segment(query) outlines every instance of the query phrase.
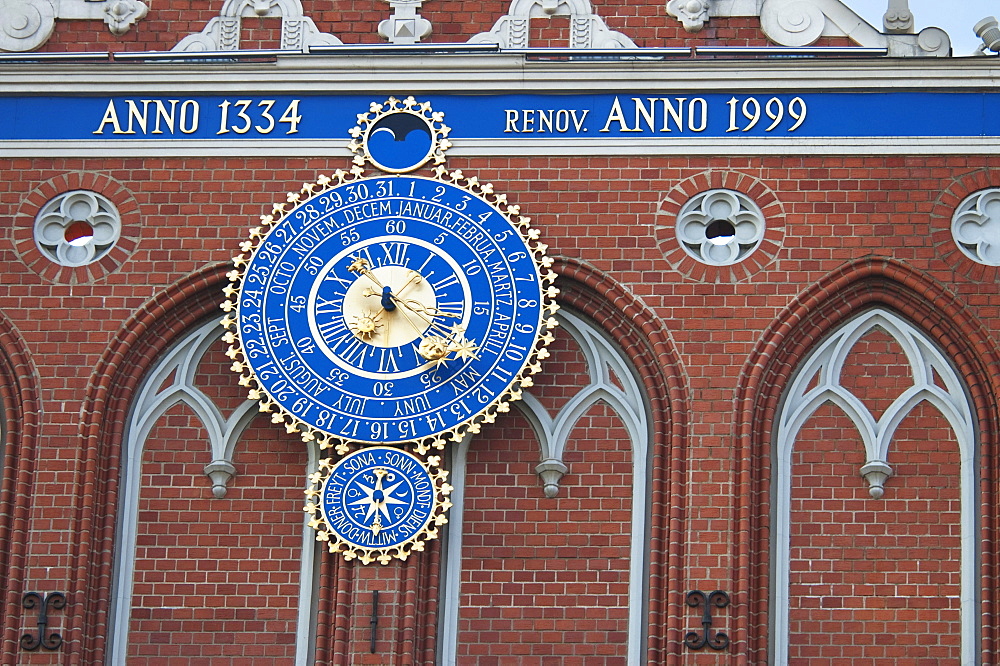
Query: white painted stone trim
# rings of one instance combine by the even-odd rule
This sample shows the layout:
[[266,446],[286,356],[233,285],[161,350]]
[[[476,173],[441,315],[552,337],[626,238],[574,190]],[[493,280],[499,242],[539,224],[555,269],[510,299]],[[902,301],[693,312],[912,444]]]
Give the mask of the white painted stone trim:
[[[786,140],[706,138],[674,139],[631,139],[627,141],[608,139],[455,139],[449,156],[569,156],[804,155],[992,155],[1000,153],[1000,137],[951,137],[822,138]],[[72,157],[244,157],[248,156],[297,158],[343,156],[346,164],[349,160],[348,141],[339,139],[295,140],[228,141],[208,140],[132,141],[0,141],[0,158]]]
[[[604,401],[620,416],[632,442],[633,478],[629,586],[628,602],[629,606],[627,664],[645,663],[647,563],[648,545],[646,535],[649,492],[648,446],[651,426],[644,391],[629,362],[594,326],[579,316],[564,309],[558,312],[559,322],[578,344],[587,362],[590,382],[568,401],[553,418],[534,396],[526,391],[521,402],[515,403],[531,424],[539,441],[541,461],[561,461],[567,441],[578,420],[597,402]],[[450,477],[454,486],[449,521],[445,538],[442,576],[440,650],[438,663],[448,666],[456,664],[458,639],[466,459],[472,437],[467,437],[452,453]],[[620,389],[611,379],[612,371],[622,384]]]
[[[766,228],[766,221],[760,208],[753,199],[744,193],[734,190],[718,188],[698,193],[686,201],[677,215],[675,227],[678,244],[689,256],[702,263],[713,266],[727,266],[741,262],[753,253],[764,239]],[[708,237],[712,225],[721,222],[731,225],[733,236]]]
[[313,45],[341,45],[341,41],[333,35],[321,32],[310,18],[305,16],[300,0],[226,0],[218,16],[211,19],[202,31],[183,38],[171,51],[240,51],[241,21],[247,17],[281,17],[280,48],[302,51]]
[[1000,188],[989,188],[974,193],[966,197],[960,204],[953,215],[951,229],[953,239],[962,253],[977,263],[990,266],[1000,266]]
[[479,33],[468,40],[469,44],[497,44],[504,48],[528,48],[529,24],[531,19],[558,16],[570,17],[570,31],[569,48],[594,48],[598,49],[619,48],[637,48],[636,44],[622,33],[610,30],[602,18],[595,14],[589,0],[512,0],[508,13],[498,20],[490,31]]
[[[927,401],[940,410],[954,430],[960,451],[961,595],[961,642],[962,664],[978,664],[978,558],[977,483],[974,415],[962,381],[948,360],[925,334],[900,317],[884,309],[876,309],[856,317],[841,327],[803,361],[786,393],[778,416],[773,475],[775,486],[772,555],[774,573],[771,614],[774,665],[784,666],[788,660],[789,624],[791,465],[792,453],[799,431],[817,409],[829,402],[836,404],[855,423],[864,444],[868,463],[888,463],[892,439],[898,425],[917,404]],[[914,384],[897,398],[877,421],[861,401],[840,384],[841,371],[854,344],[874,328],[882,329],[900,345],[909,360]],[[935,375],[946,385],[943,389],[934,382]],[[810,382],[818,377],[816,385],[809,389]],[[892,492],[890,478],[886,492]]]
[[[113,249],[120,237],[122,229],[121,216],[115,204],[102,194],[88,190],[73,190],[60,193],[45,203],[36,215],[33,228],[33,235],[36,246],[43,256],[61,266],[72,267],[84,266],[96,262]],[[83,243],[67,241],[66,234],[73,225],[83,223],[90,226],[90,238]]]
[[253,80],[252,92],[279,94],[341,93],[386,96],[404,89],[417,96],[454,92],[580,92],[580,79],[587,80],[587,92],[652,92],[663,95],[732,90],[765,90],[770,93],[845,90],[887,90],[992,89],[1000,75],[1000,58],[986,57],[892,61],[877,57],[852,60],[820,58],[783,58],[771,60],[741,60],[589,61],[570,62],[530,61],[521,55],[501,54],[479,55],[306,55],[292,53],[268,64],[202,62],[100,65],[96,64],[0,63],[0,95],[95,95],[132,96],[149,95],[247,94],[249,80]]
[[784,46],[804,46],[812,44],[822,37],[847,37],[860,46],[887,48],[889,57],[926,56],[949,56],[951,51],[950,38],[945,31],[935,27],[926,28],[918,34],[900,33],[884,34],[839,0],[711,0],[708,14],[713,17],[759,16],[763,33],[775,43]]
[[45,44],[54,32],[55,20],[77,19],[84,20],[103,20],[112,34],[121,36],[148,13],[148,5],[138,0],[0,0],[0,51],[25,52],[34,50]]

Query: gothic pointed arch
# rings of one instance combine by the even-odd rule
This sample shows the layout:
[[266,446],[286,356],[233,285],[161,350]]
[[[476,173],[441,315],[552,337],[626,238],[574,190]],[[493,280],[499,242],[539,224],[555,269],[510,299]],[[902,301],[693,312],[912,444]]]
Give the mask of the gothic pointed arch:
[[559,302],[586,318],[624,351],[644,393],[651,426],[649,431],[648,544],[649,570],[646,655],[648,663],[665,663],[671,654],[678,654],[682,647],[683,589],[682,563],[685,547],[682,537],[685,512],[684,466],[689,392],[687,376],[665,322],[643,302],[611,277],[578,260],[558,256],[554,270],[561,276],[557,282],[562,292]]
[[144,376],[157,360],[183,333],[218,311],[221,289],[228,281],[229,264],[218,264],[186,277],[163,291],[134,312],[118,331],[95,368],[81,413],[81,436],[86,454],[79,464],[80,488],[76,513],[76,545],[73,557],[73,573],[69,578],[76,584],[68,592],[68,602],[79,610],[69,621],[63,636],[80,654],[95,662],[104,662],[109,626],[110,582],[113,578],[116,530],[125,429],[133,402]]
[[[740,461],[735,497],[738,539],[735,605],[747,609],[735,617],[734,643],[754,660],[767,661],[775,618],[769,602],[775,584],[776,537],[781,483],[775,461],[783,442],[780,432],[795,420],[788,407],[808,410],[807,401],[787,398],[794,393],[845,406],[851,399],[839,400],[835,382],[824,385],[823,378],[805,378],[804,363],[820,366],[836,356],[835,347],[850,344],[850,338],[880,325],[904,345],[910,357],[947,375],[950,369],[963,386],[948,385],[948,380],[937,382],[951,395],[938,402],[954,428],[961,415],[963,394],[968,409],[970,454],[989,451],[997,446],[997,393],[1000,362],[994,343],[982,323],[972,317],[955,294],[903,263],[886,258],[869,257],[844,266],[819,281],[784,308],[764,334],[745,364],[736,398],[737,418],[736,460]],[[995,508],[997,469],[990,456],[983,456],[978,472],[980,481],[967,499],[966,511],[982,511],[979,532],[987,542],[997,530],[997,513]],[[963,588],[984,589],[978,603],[984,618],[992,617],[995,601],[990,590],[995,589],[995,563],[991,552],[976,553],[982,561],[974,580],[963,582]],[[898,404],[900,413],[934,392],[933,381],[914,388],[908,405]],[[980,627],[984,652],[996,648],[996,623],[987,623]],[[858,424],[866,420],[863,413],[847,405]],[[869,451],[879,451],[876,435]]]

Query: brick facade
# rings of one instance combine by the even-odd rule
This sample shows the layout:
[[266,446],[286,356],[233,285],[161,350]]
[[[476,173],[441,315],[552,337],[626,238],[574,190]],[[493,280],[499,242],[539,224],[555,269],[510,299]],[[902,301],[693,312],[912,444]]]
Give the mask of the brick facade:
[[[774,567],[788,568],[788,663],[961,663],[963,565],[974,577],[975,659],[990,664],[1000,639],[995,618],[1000,370],[998,268],[974,262],[959,251],[949,229],[955,208],[967,195],[1000,186],[1000,159],[984,151],[926,150],[827,154],[815,147],[753,154],[516,154],[450,154],[447,166],[492,182],[541,230],[555,264],[561,305],[626,361],[629,373],[601,380],[612,393],[640,387],[644,450],[635,455],[632,417],[600,398],[576,416],[560,454],[569,471],[549,498],[535,470],[543,456],[529,415],[516,409],[445,455],[463,469],[461,514],[426,551],[384,566],[346,562],[320,549],[304,557],[303,486],[311,458],[305,444],[263,415],[249,415],[232,453],[236,474],[217,498],[204,468],[215,459],[207,418],[185,401],[198,392],[223,424],[243,407],[245,394],[219,341],[148,388],[149,374],[201,325],[217,318],[232,258],[251,225],[287,192],[352,163],[347,150],[327,156],[201,155],[11,156],[0,144],[0,351],[4,475],[0,489],[0,571],[3,593],[1,663],[36,664],[151,664],[437,663],[451,649],[456,664],[622,664],[632,662],[683,664],[766,663],[774,656]],[[913,407],[895,428],[884,497],[874,499],[859,471],[867,461],[861,433],[834,401],[823,404],[801,425],[788,463],[790,559],[776,563],[774,540],[779,426],[789,387],[806,358],[852,318],[877,308],[905,320],[947,359],[961,383],[974,424],[972,457],[963,463],[954,424],[929,400]],[[746,260],[721,267],[698,262],[677,245],[675,216],[692,196],[717,187],[744,193],[760,207],[768,223],[763,242]],[[111,199],[121,213],[122,237],[103,260],[78,268],[62,267],[40,253],[32,231],[36,214],[55,195],[80,188]],[[156,6],[128,32],[116,38],[98,21],[61,21],[40,51],[165,51],[217,15],[217,8],[173,1]],[[609,26],[642,46],[768,46],[756,17],[714,18],[702,32],[688,33],[656,3],[611,2],[594,8]],[[914,380],[900,341],[876,328],[853,345],[839,383],[878,419]],[[532,393],[551,419],[595,382],[582,343],[561,327]],[[346,43],[374,45],[388,6],[349,1],[332,8],[307,2],[304,15]],[[463,3],[443,0],[420,9],[435,26],[431,42],[463,42],[508,11],[507,2]],[[27,591],[66,593],[68,606],[50,614],[65,643],[58,651],[24,652],[17,641],[35,628],[36,612],[20,604]],[[684,604],[688,590],[726,591],[732,604],[714,611],[713,631],[728,633],[730,646],[721,652],[685,648],[685,634],[700,630],[701,611]],[[185,386],[156,413],[135,451],[129,428],[142,392]],[[243,48],[276,48],[280,29],[271,18],[244,18]],[[290,68],[309,85],[358,88],[357,70]],[[570,24],[557,20],[532,24],[531,45],[562,46]],[[837,60],[819,78],[862,77],[871,60]],[[408,80],[380,70],[368,89],[378,101]],[[963,464],[972,465],[973,533],[962,517]],[[767,80],[773,63],[747,58],[748,78]],[[52,64],[34,71],[55,78],[84,66]],[[693,60],[684,74],[695,81],[715,62]],[[134,516],[135,554],[123,547],[127,516]],[[197,66],[164,65],[178,78],[198,77]],[[0,95],[6,95],[4,73],[35,66],[0,62]],[[964,561],[962,539],[975,542],[975,562]],[[642,74],[622,64],[623,89]],[[633,530],[636,515],[643,520],[637,562]],[[124,561],[132,571],[130,592],[119,580]],[[413,94],[438,93],[448,84],[427,84]],[[128,640],[119,653],[113,642],[124,625]],[[313,590],[309,608],[300,608],[303,585]],[[828,37],[818,45],[848,46],[845,37]],[[964,65],[947,61],[933,66],[955,72]],[[127,623],[115,615],[129,597]],[[460,553],[449,557],[460,525]]]

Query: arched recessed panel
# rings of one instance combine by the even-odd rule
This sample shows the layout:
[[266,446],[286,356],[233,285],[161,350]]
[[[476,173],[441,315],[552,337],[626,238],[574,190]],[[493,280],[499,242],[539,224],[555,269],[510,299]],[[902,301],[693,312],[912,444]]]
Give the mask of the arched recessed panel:
[[[888,310],[876,309],[858,315],[835,330],[803,360],[787,390],[779,413],[773,457],[773,586],[771,610],[774,664],[785,664],[811,655],[880,657],[876,649],[847,654],[838,646],[822,644],[824,618],[864,618],[890,626],[900,608],[924,622],[951,628],[951,635],[935,642],[939,649],[926,657],[940,656],[953,649],[962,663],[975,663],[978,631],[977,486],[973,410],[957,372],[930,339],[910,323]],[[927,638],[899,643],[907,657],[919,658],[931,641]],[[955,571],[931,574],[927,562],[939,557],[961,562]],[[814,560],[827,562],[816,570]]]
[[[286,608],[275,621],[286,626],[280,641],[271,640],[262,653],[303,665],[310,663],[313,630],[312,575],[315,550],[301,514],[303,478],[317,466],[315,452],[306,450],[298,440],[274,429],[253,403],[240,396],[219,340],[222,331],[215,318],[187,333],[148,370],[138,390],[126,424],[120,478],[120,498],[109,663],[125,663],[129,656],[157,657],[158,636],[172,635],[171,644],[185,643],[185,630],[177,629],[196,608],[217,608],[222,616],[232,615],[229,633],[263,637],[273,630],[236,616],[252,614],[246,600],[262,594],[288,600]],[[174,562],[200,561],[195,579],[173,582],[163,579],[164,561]],[[188,531],[191,524],[210,526],[208,530]]]
[[[474,637],[469,619],[462,619],[462,605],[479,608],[480,618],[499,632],[508,621],[495,602],[481,600],[504,589],[520,590],[513,605],[549,595],[558,607],[560,596],[580,593],[594,600],[593,608],[578,619],[582,625],[595,621],[595,631],[608,633],[601,641],[618,644],[628,664],[644,660],[649,472],[647,467],[649,422],[643,391],[626,357],[589,321],[565,309],[559,315],[564,343],[555,356],[559,382],[541,382],[517,405],[519,409],[472,439],[467,438],[453,453],[451,478],[455,487],[445,549],[441,643],[441,663],[454,663]],[[556,389],[556,400],[545,394]]]

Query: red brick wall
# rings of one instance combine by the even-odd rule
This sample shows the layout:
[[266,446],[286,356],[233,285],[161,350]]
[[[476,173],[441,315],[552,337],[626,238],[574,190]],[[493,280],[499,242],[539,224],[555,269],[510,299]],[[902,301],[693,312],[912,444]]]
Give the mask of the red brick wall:
[[553,658],[586,660],[598,658],[623,660],[626,654],[631,513],[631,443],[617,416],[605,405],[595,405],[579,422],[563,460],[570,470],[562,479],[558,497],[546,499],[534,467],[539,463],[539,447],[524,418],[511,418],[496,433],[473,441],[467,461],[458,659],[539,664]]
[[[697,613],[669,601],[669,591],[733,589],[735,605],[721,614],[720,625],[734,636],[734,653],[747,649],[751,635],[766,644],[766,615],[749,589],[767,577],[743,575],[753,562],[767,561],[767,547],[748,550],[750,529],[767,530],[767,447],[745,444],[770,429],[766,408],[744,441],[735,400],[756,361],[747,361],[775,330],[793,327],[787,311],[798,296],[824,303],[850,290],[830,277],[850,265],[857,280],[877,280],[857,267],[884,256],[894,260],[877,278],[887,299],[907,289],[929,314],[914,320],[948,350],[970,385],[979,417],[987,426],[995,384],[988,331],[1000,327],[995,290],[996,269],[982,269],[954,253],[948,239],[949,207],[973,190],[1000,183],[998,158],[953,156],[871,157],[587,157],[451,158],[448,164],[496,182],[538,225],[563,266],[579,265],[617,288],[615,300],[597,307],[599,323],[620,334],[634,301],[656,316],[659,349],[671,350],[683,370],[661,370],[683,387],[680,418],[688,425],[683,447],[653,451],[659,465],[679,464],[686,496],[656,496],[654,511],[664,563],[669,542],[684,552],[670,560],[677,577],[658,577],[650,600],[662,650],[677,652],[682,632],[699,626]],[[25,566],[17,571],[17,590],[68,589],[110,550],[87,552],[77,542],[108,544],[109,535],[92,535],[103,516],[116,513],[115,493],[101,485],[115,469],[113,423],[107,424],[109,446],[92,470],[84,464],[93,449],[82,444],[80,407],[103,380],[94,370],[115,338],[130,340],[125,322],[151,299],[192,276],[228,261],[247,227],[283,193],[349,162],[346,155],[328,159],[216,158],[0,159],[0,218],[12,221],[0,250],[0,306],[37,367],[42,432],[21,507],[28,512],[20,539],[29,545]],[[692,279],[668,265],[653,230],[660,201],[676,184],[692,177],[712,187],[725,173],[742,173],[765,184],[784,208],[784,232],[774,258],[737,282]],[[44,183],[71,172],[96,173],[121,185],[135,200],[140,229],[136,248],[114,272],[86,284],[56,285],[23,262],[14,248],[37,209],[23,202]],[[607,480],[595,471],[595,486],[568,476],[559,499],[544,501],[533,467],[538,458],[525,426],[500,438],[513,457],[494,464],[517,465],[514,487],[546,514],[565,503],[590,501]],[[585,465],[602,465],[610,453],[597,447],[603,437],[620,442],[621,426],[585,424],[605,434],[582,434],[570,444]],[[773,382],[758,385],[761,395],[776,395],[815,337],[781,360]],[[903,524],[909,510],[890,508],[904,496],[906,469],[887,484],[886,514]],[[301,478],[288,472],[280,501],[290,507],[289,526],[297,522]],[[108,583],[97,574],[79,602],[108,605]],[[68,635],[82,642],[95,625],[57,614]],[[838,303],[821,328],[863,304],[861,296]],[[500,485],[479,479],[483,502],[500,500]],[[268,427],[259,436],[274,456],[278,432]],[[194,483],[208,484],[200,468],[207,461],[189,464]],[[29,620],[7,632],[7,654]],[[506,553],[525,536],[511,533],[498,548]],[[610,586],[602,599],[614,610],[621,594]],[[624,352],[631,357],[649,351],[631,341]],[[248,478],[262,475],[241,469],[232,493]],[[861,483],[854,469],[833,476]],[[153,359],[145,359],[129,371],[138,375]],[[671,431],[672,422],[656,422],[657,433]],[[982,498],[987,511],[992,487],[987,482]],[[984,457],[984,473],[991,478],[993,459]],[[206,498],[205,522],[217,504]],[[954,622],[945,608],[936,623]],[[668,368],[666,351],[655,360]],[[288,604],[268,601],[276,612]],[[37,655],[38,664],[58,657]],[[358,595],[362,613],[368,597]],[[99,411],[85,422],[103,420]]]
[[133,596],[128,658],[149,663],[187,664],[210,658],[212,664],[287,664],[294,655],[299,592],[299,569],[302,549],[301,494],[306,458],[303,445],[289,436],[281,436],[260,416],[240,441],[233,461],[238,471],[225,498],[215,499],[203,467],[211,460],[206,434],[188,407],[177,406],[160,419],[147,442],[143,458]]
[[960,654],[960,596],[959,451],[953,433],[942,415],[925,402],[902,423],[888,455],[893,470],[882,499],[872,499],[858,470],[866,462],[862,443],[850,421],[834,407],[824,407],[809,422],[796,442],[792,471],[790,630],[789,659],[815,664],[858,663],[874,659],[911,663],[959,663]]

